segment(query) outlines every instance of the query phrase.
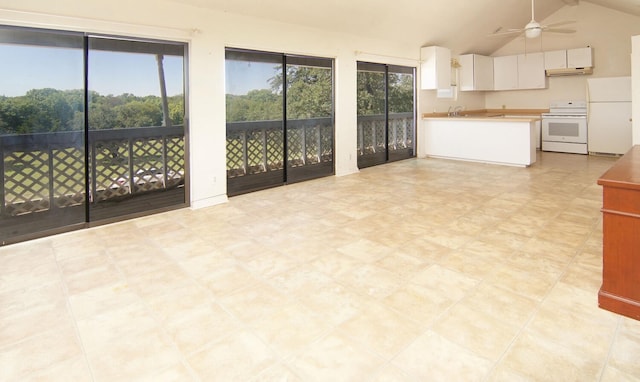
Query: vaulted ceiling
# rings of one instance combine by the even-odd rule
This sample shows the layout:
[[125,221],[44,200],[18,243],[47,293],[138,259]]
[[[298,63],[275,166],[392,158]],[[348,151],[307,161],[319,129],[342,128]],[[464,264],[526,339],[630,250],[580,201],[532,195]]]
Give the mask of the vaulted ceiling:
[[[509,37],[486,37],[498,29],[522,28],[531,18],[531,0],[319,0],[170,0],[178,3],[283,22],[330,30],[375,39],[398,41],[415,46],[438,45],[450,47],[454,53],[471,53],[490,54],[509,41]],[[535,5],[535,19],[540,22],[563,7],[575,7],[581,1],[589,2],[623,12],[640,16],[640,0],[536,0]]]

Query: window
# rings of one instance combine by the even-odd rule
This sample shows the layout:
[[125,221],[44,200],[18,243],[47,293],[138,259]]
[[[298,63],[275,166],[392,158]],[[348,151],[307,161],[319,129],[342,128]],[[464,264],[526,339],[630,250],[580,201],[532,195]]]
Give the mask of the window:
[[226,56],[227,165],[228,194],[233,195],[333,174],[333,125],[333,93],[332,60],[323,58],[295,56],[274,53],[227,49]]
[[363,168],[397,160],[406,159],[414,156],[415,148],[415,83],[414,68],[358,62],[357,85],[358,127],[358,167]]

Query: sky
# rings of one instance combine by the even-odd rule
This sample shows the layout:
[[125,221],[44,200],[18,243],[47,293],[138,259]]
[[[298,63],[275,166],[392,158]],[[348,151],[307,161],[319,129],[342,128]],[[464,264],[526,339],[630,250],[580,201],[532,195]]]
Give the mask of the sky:
[[[0,44],[0,94],[8,97],[24,95],[28,90],[42,88],[53,88],[61,90],[83,89],[83,52],[79,49],[10,45]],[[95,51],[89,51],[89,88],[103,95],[129,93],[139,96],[160,95],[157,64],[154,55]],[[181,57],[165,56],[163,61],[168,96],[183,94],[183,61]]]
[[245,95],[249,91],[255,89],[272,89],[268,81],[278,74],[281,70],[279,65],[272,63],[255,62],[245,61],[225,60],[226,84],[226,94],[241,95]]

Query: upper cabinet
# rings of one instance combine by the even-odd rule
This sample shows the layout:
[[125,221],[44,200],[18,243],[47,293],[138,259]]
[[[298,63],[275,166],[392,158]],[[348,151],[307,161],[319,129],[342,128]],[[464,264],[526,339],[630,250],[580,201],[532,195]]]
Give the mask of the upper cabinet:
[[567,50],[567,68],[583,68],[592,67],[592,51],[591,47],[581,48],[571,49]]
[[513,90],[518,89],[518,57],[514,55],[510,56],[505,56],[493,57],[494,77],[494,90]]
[[460,68],[459,71],[459,89],[462,91],[477,91],[494,90],[494,68],[493,57],[485,56],[474,54],[466,54],[459,57]]
[[592,47],[586,47],[584,48],[580,48],[564,50],[550,51],[544,52],[544,66],[545,70],[565,69],[588,68],[592,67]]
[[518,55],[518,89],[541,89],[546,87],[546,81],[544,63],[544,55],[541,51],[536,53],[530,53]]
[[544,52],[544,70],[551,69],[567,69],[567,50],[556,50],[554,51],[548,51]]
[[451,51],[447,48],[435,46],[421,47],[421,89],[426,90],[451,89]]
[[546,84],[544,64],[544,56],[542,52],[517,55],[493,57],[494,71],[494,90],[510,90],[533,89],[545,88]]

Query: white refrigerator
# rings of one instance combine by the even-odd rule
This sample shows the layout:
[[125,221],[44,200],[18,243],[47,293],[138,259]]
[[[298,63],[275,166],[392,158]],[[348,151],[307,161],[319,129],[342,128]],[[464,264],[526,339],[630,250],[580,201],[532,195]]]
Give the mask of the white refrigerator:
[[588,149],[589,153],[618,154],[625,154],[632,146],[632,126],[631,117],[632,113],[631,98],[631,77],[605,77],[601,78],[591,78],[587,80],[588,118],[587,122],[588,138]]

